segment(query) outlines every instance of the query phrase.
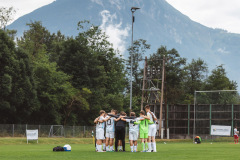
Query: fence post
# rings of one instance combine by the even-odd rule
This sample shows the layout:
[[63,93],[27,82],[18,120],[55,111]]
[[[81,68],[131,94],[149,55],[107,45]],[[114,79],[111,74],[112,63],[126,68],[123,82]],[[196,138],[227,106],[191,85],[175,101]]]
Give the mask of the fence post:
[[167,103],[167,127],[165,128],[168,128],[168,124],[169,114],[169,107]]
[[233,123],[234,115],[234,105],[232,103],[232,123],[231,136],[233,136],[233,131],[234,127],[233,129],[234,125]]
[[188,137],[190,134],[190,104],[188,104]]
[[211,135],[211,118],[212,118],[211,115],[212,107],[210,103],[210,108],[209,112],[210,110],[209,115],[209,123],[210,127],[208,128],[210,128],[209,132],[210,132],[209,134]]
[[12,137],[14,137],[14,125],[13,123],[13,128]]
[[39,124],[38,135],[40,138],[40,126]]
[[73,125],[73,136],[74,138],[75,129]]
[[83,138],[85,135],[85,125],[84,128],[84,133]]

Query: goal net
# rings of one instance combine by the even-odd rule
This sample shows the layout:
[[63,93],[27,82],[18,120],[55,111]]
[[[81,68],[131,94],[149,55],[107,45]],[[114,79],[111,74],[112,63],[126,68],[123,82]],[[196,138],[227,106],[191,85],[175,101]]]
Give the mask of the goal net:
[[193,140],[197,136],[201,137],[203,141],[233,141],[233,130],[236,125],[240,130],[240,102],[239,91],[235,90],[217,90],[215,91],[195,91],[194,100],[194,107],[193,136]]

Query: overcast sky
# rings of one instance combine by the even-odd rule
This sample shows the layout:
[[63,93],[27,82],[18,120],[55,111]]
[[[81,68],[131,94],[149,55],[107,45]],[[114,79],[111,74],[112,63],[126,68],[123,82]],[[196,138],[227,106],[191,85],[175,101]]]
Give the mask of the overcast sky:
[[[240,0],[165,0],[177,9],[184,14],[188,16],[193,20],[198,22],[209,27],[216,28],[221,28],[229,31],[235,33],[240,33]],[[13,6],[17,10],[16,19],[23,15],[28,13],[40,7],[55,1],[56,0],[0,0],[0,6],[8,6],[6,7]]]

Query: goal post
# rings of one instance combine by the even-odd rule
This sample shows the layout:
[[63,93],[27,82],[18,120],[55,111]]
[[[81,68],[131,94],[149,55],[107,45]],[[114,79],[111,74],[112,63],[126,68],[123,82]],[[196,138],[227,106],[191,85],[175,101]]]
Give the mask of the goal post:
[[[212,139],[214,135],[211,134],[211,129],[213,125],[219,126],[219,128],[223,127],[227,128],[231,127],[231,131],[230,136],[234,135],[233,134],[233,129],[235,125],[236,125],[240,126],[240,104],[239,91],[237,90],[211,90],[207,91],[195,91],[194,94],[194,103],[193,126],[193,143],[194,141],[195,136],[202,136],[203,139]],[[221,136],[225,136],[227,135],[223,135]]]

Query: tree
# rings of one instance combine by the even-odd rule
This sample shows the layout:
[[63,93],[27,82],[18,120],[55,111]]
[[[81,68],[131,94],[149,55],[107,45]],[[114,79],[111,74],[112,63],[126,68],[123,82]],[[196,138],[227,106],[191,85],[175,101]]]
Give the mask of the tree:
[[185,76],[183,80],[183,84],[185,95],[184,103],[193,104],[194,100],[194,92],[197,91],[202,90],[203,88],[204,83],[206,75],[207,69],[207,65],[203,60],[199,58],[200,59],[194,60],[196,59],[192,59],[191,63],[187,64],[184,68],[185,72]]
[[31,64],[28,56],[23,50],[15,48],[15,45],[11,38],[6,35],[8,34],[0,29],[0,69],[1,67],[0,74],[0,88],[1,92],[0,97],[1,104],[0,105],[0,109],[1,119],[2,123],[25,123],[30,122],[30,115],[39,108],[39,104],[37,98],[36,85],[33,74],[33,68]]
[[59,56],[58,64],[61,70],[71,76],[72,76],[71,82],[75,88],[79,89],[86,88],[90,90],[91,94],[88,99],[89,104],[91,112],[91,114],[88,110],[81,112],[85,114],[78,117],[78,124],[89,124],[94,123],[90,120],[97,116],[100,109],[105,109],[106,111],[110,111],[111,107],[119,109],[122,109],[123,102],[123,98],[122,94],[124,90],[126,82],[125,79],[125,75],[123,61],[121,58],[116,56],[116,53],[108,41],[106,36],[98,27],[93,25],[89,28],[85,30],[81,21],[79,24],[79,28],[84,30],[79,33],[77,37],[68,39],[62,43],[62,49]]
[[[31,58],[34,67],[34,71],[35,79],[37,83],[37,89],[38,97],[40,104],[40,109],[32,114],[32,123],[53,124],[76,124],[76,117],[74,120],[73,112],[71,112],[77,108],[81,108],[88,109],[88,105],[87,101],[83,95],[87,95],[81,90],[74,88],[70,82],[72,77],[63,72],[59,70],[57,64],[57,63],[53,61],[59,59],[54,54],[56,50],[60,51],[62,47],[61,44],[65,39],[63,35],[59,31],[56,35],[50,33],[46,28],[42,26],[41,22],[34,22],[27,24],[30,28],[29,30],[25,31],[23,36],[18,41],[18,46],[26,51]],[[52,61],[51,63],[50,58]]]
[[[132,82],[133,80],[132,85],[133,90],[132,92],[133,96],[141,96],[141,92],[140,87],[141,80],[143,76],[143,67],[140,67],[141,60],[142,62],[143,60],[143,56],[148,49],[150,49],[150,45],[146,43],[148,42],[147,41],[143,39],[139,39],[139,40],[134,41],[133,46],[128,48],[129,54],[129,55],[126,66],[127,66],[127,71],[129,78],[129,83],[131,79],[130,75],[131,71],[131,53],[133,58],[132,61],[132,73],[133,77]],[[130,89],[130,86],[127,88]]]
[[[204,87],[204,90],[237,90],[237,83],[234,81],[232,81],[227,77],[226,72],[222,64],[213,69],[211,75],[206,79],[206,83]],[[214,93],[202,95],[202,101],[203,99],[205,103],[216,104],[234,104],[239,103],[238,100],[238,96],[239,96],[237,92],[216,92],[218,93]],[[200,100],[199,103],[201,102]]]
[[169,104],[173,104],[180,103],[182,100],[183,91],[182,88],[182,83],[184,75],[184,71],[183,69],[186,63],[186,59],[185,58],[181,58],[177,50],[173,49],[169,50],[168,51],[166,47],[161,46],[157,51],[157,53],[155,53],[150,56],[150,60],[149,65],[151,66],[155,66],[156,69],[159,65],[161,69],[162,67],[162,60],[165,55],[166,62],[165,67],[165,83],[164,94],[166,98],[165,103]]
[[6,8],[8,7],[0,7],[0,29],[6,30],[4,29],[6,29],[6,25],[12,21],[13,19],[13,17],[16,12],[14,8],[12,7]]

